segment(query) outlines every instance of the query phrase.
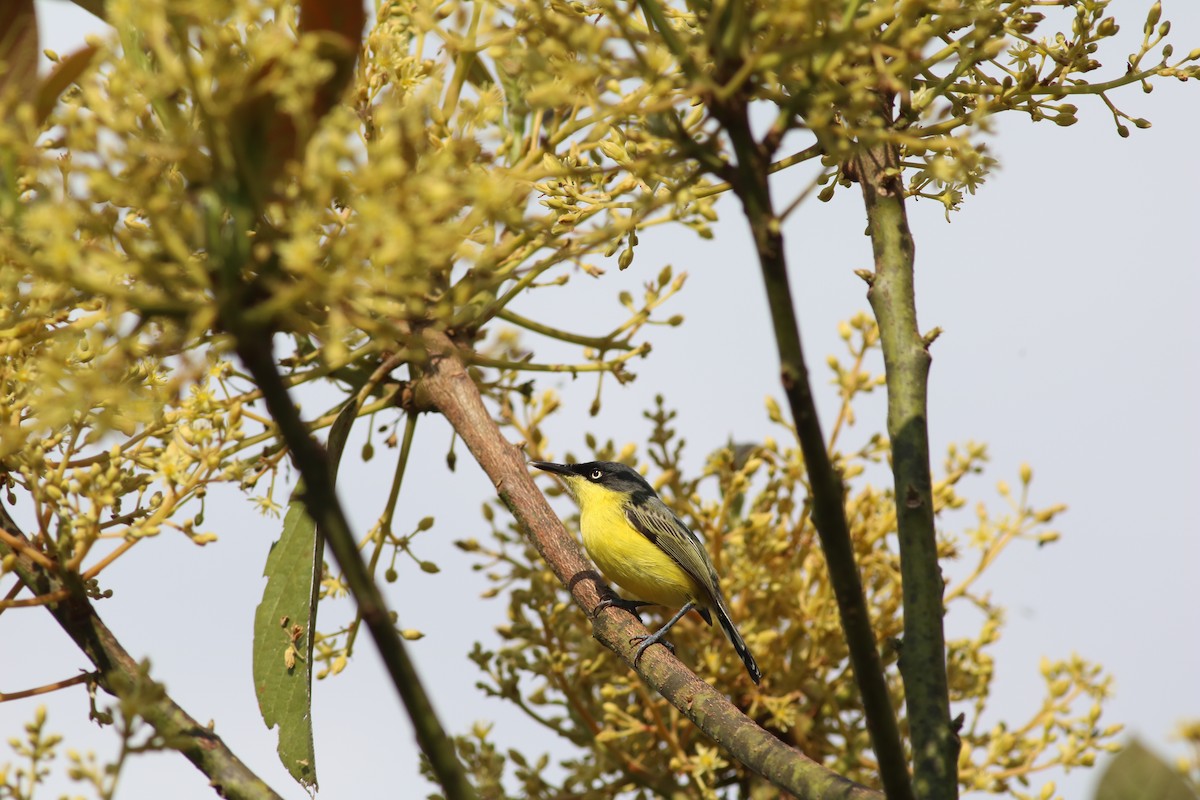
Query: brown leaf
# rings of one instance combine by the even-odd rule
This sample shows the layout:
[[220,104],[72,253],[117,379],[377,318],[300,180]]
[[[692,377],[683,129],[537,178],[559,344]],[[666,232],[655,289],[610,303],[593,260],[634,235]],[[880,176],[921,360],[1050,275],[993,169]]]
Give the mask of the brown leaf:
[[41,82],[37,92],[36,105],[37,120],[40,126],[48,118],[61,95],[71,84],[75,83],[97,53],[98,48],[90,45],[69,55],[63,59],[45,80]]
[[300,12],[299,27],[301,32],[327,31],[340,34],[355,44],[360,42],[365,22],[365,9],[362,3],[347,3],[342,0],[302,0]]
[[363,3],[345,2],[341,0],[302,0],[299,21],[299,30],[304,33],[334,34],[326,37],[320,53],[337,66],[335,74],[318,93],[313,110],[315,118],[320,118],[332,108],[351,79],[361,44],[365,20],[365,9]]
[[[315,93],[306,124],[302,124],[280,110],[274,96],[265,88],[240,105],[237,111],[237,157],[244,187],[253,195],[255,205],[261,207],[270,196],[271,185],[283,172],[288,162],[300,158],[318,121],[335,106],[353,75],[361,43],[365,12],[361,4],[340,2],[333,0],[302,0],[299,27],[301,33],[320,37],[319,55],[334,64],[336,73]],[[254,82],[264,87],[272,70],[283,68],[277,61],[263,66]]]
[[33,101],[37,93],[37,68],[40,49],[37,23],[33,0],[3,0],[0,4],[0,99],[15,93],[19,100]]

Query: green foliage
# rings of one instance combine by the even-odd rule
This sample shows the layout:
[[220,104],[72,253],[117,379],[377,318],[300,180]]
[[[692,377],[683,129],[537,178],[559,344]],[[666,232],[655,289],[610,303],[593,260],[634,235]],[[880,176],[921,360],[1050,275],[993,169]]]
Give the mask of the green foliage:
[[313,665],[313,632],[316,620],[317,587],[323,562],[315,525],[298,499],[289,503],[280,538],[272,547],[264,571],[268,579],[263,598],[256,611],[254,627],[253,666],[255,689],[263,719],[269,729],[278,726],[280,759],[293,777],[307,787],[316,785],[311,706],[311,684]]
[[1097,786],[1095,800],[1175,800],[1195,800],[1199,795],[1195,786],[1135,738],[1112,761],[1104,772]]
[[[303,155],[278,181],[288,187],[255,221],[245,215],[246,195],[266,196],[268,187],[248,186],[237,144],[250,106],[267,91],[298,124],[328,69],[319,35],[295,33],[294,9],[287,3],[176,4],[170,8],[113,2],[108,10],[118,34],[96,42],[98,68],[84,73],[47,122],[55,132],[41,141],[25,105],[0,132],[0,148],[8,154],[0,225],[3,356],[0,367],[9,417],[0,430],[4,474],[34,500],[39,534],[78,570],[100,539],[131,543],[173,527],[203,544],[202,510],[186,517],[213,482],[231,482],[248,491],[271,479],[256,501],[264,512],[279,512],[273,481],[282,456],[266,418],[250,409],[258,394],[232,366],[221,321],[223,270],[237,258],[258,305],[238,315],[294,334],[281,360],[292,386],[333,378],[357,391],[382,350],[399,351],[416,367],[423,357],[411,330],[429,324],[456,331],[466,347],[515,298],[557,269],[550,286],[568,282],[574,269],[598,276],[602,270],[583,260],[623,240],[630,249],[637,236],[626,209],[645,187],[635,181],[614,188],[611,170],[577,170],[578,145],[566,141],[625,113],[576,105],[571,122],[541,118],[511,160],[492,149],[506,134],[495,86],[464,95],[460,62],[437,63],[423,56],[431,39],[461,43],[471,26],[421,5],[387,5],[368,38],[354,103],[331,111]],[[634,339],[683,280],[657,287],[604,337],[575,337],[585,359],[578,365],[528,363],[528,354],[511,353],[511,362],[478,354],[480,364],[499,369],[610,372],[627,381],[626,362],[649,351]],[[232,244],[230,225],[257,228],[249,253]],[[642,213],[672,200],[664,191],[637,202]],[[580,197],[595,200],[577,220],[563,218]],[[368,414],[391,405],[385,391],[360,409]],[[310,420],[317,429],[332,422],[333,411]],[[274,78],[264,86],[258,68],[270,66]],[[544,332],[539,323],[509,315]]]
[[1188,779],[1194,787],[1200,788],[1200,719],[1193,718],[1180,723],[1176,732],[1176,738],[1183,742],[1189,749],[1188,755],[1180,759],[1177,765],[1177,770]]
[[[324,541],[311,517],[307,515],[302,499],[304,488],[301,481],[292,493],[280,538],[271,548],[264,571],[267,580],[262,599],[255,612],[252,672],[261,713],[268,728],[279,727],[279,757],[290,775],[306,787],[316,787],[316,757],[313,740],[312,717],[312,688],[314,644],[320,581],[324,563]],[[358,410],[358,403],[351,399],[339,413],[330,429],[327,450],[335,480],[343,451]]]
[[[849,179],[845,166],[852,148],[885,139],[900,145],[913,194],[937,196],[951,207],[980,180],[988,162],[971,136],[989,115],[1008,109],[1065,122],[1065,95],[1096,94],[1159,77],[1194,78],[1193,54],[1173,60],[1157,4],[1128,73],[1093,86],[1099,46],[1116,31],[1104,3],[1062,4],[1070,32],[1037,38],[1052,8],[1041,2],[834,2],[819,0],[664,8],[647,1],[638,13],[607,2],[456,5],[418,0],[384,3],[367,37],[348,102],[312,118],[345,58],[330,49],[330,32],[308,30],[285,2],[143,4],[113,0],[106,9],[116,32],[97,40],[52,83],[63,96],[46,118],[20,104],[0,128],[0,292],[1,372],[10,422],[0,426],[5,475],[32,497],[41,534],[78,570],[98,539],[132,542],[170,527],[205,543],[195,506],[215,480],[253,489],[279,465],[267,419],[248,410],[257,395],[227,359],[229,317],[292,334],[277,341],[291,386],[331,378],[356,389],[386,351],[416,373],[425,356],[416,331],[430,325],[452,332],[465,358],[490,372],[486,390],[496,402],[529,390],[527,372],[595,372],[628,381],[630,360],[648,354],[645,325],[681,322],[658,314],[684,278],[664,272],[603,336],[586,336],[525,318],[508,307],[522,293],[600,274],[604,258],[630,267],[641,228],[677,220],[707,235],[721,176],[729,158],[707,106],[736,96],[778,107],[771,138],[799,129],[814,142],[776,167],[821,155],[827,188]],[[247,167],[248,137],[261,135],[263,105],[289,122],[298,158],[266,171]],[[493,324],[498,318],[579,347],[580,363],[541,364]],[[266,512],[280,509],[270,486],[257,500]],[[230,311],[228,293],[234,290],[250,307]],[[367,414],[388,406],[382,398],[361,409]]]
[[[705,540],[729,598],[731,612],[767,677],[756,689],[724,637],[689,617],[671,635],[678,656],[705,680],[727,692],[746,713],[777,736],[840,773],[869,784],[878,780],[833,596],[809,514],[805,468],[793,431],[769,399],[768,415],[779,428],[779,437],[725,447],[710,454],[700,475],[690,476],[683,463],[684,441],[672,427],[673,414],[661,400],[645,417],[654,425],[645,448],[587,439],[588,453],[561,455],[567,461],[602,459],[650,465],[649,477],[674,511]],[[590,625],[509,518],[491,503],[483,510],[493,541],[462,541],[458,546],[477,555],[495,586],[486,594],[506,596],[509,621],[499,629],[505,645],[494,651],[477,646],[471,656],[484,674],[482,686],[582,752],[558,763],[564,777],[535,796],[634,797],[640,793],[696,798],[770,795],[769,785],[724,757],[674,709],[589,636]],[[938,548],[949,573],[963,575],[946,588],[948,614],[982,618],[976,635],[949,642],[951,701],[965,716],[959,780],[963,788],[1007,794],[1048,769],[1090,765],[1097,753],[1112,749],[1119,726],[1097,726],[1109,679],[1081,659],[1042,663],[1047,686],[1044,702],[1027,720],[984,724],[994,674],[991,650],[1001,636],[1004,610],[977,584],[998,556],[1017,539],[1044,545],[1058,536],[1046,527],[1064,507],[1034,508],[1028,500],[1031,472],[1024,468],[1018,497],[1002,481],[997,489],[1009,510],[998,513],[979,502],[974,527],[942,530]],[[830,449],[850,484],[847,511],[878,643],[893,667],[902,627],[894,495],[866,480],[890,456],[886,439],[875,433],[855,450]],[[880,377],[864,367],[878,346],[878,334],[869,318],[859,315],[843,327],[849,358],[829,360],[844,402],[838,418],[852,425],[854,400],[880,385]],[[968,503],[964,486],[987,462],[983,445],[952,447],[934,487],[935,508],[947,523]],[[513,754],[477,731],[460,741],[460,752],[485,784],[503,773]],[[535,446],[530,457],[549,458],[548,445],[537,429],[558,404],[550,393],[509,414],[511,427]],[[903,713],[903,685],[892,667],[888,676],[898,715]]]

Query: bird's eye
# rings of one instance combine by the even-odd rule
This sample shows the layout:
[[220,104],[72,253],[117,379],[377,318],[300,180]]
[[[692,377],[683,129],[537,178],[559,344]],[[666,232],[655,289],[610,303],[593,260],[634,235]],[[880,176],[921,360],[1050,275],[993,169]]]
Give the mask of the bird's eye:
[[601,470],[596,469],[591,472],[590,477],[591,480],[599,480],[603,474]]

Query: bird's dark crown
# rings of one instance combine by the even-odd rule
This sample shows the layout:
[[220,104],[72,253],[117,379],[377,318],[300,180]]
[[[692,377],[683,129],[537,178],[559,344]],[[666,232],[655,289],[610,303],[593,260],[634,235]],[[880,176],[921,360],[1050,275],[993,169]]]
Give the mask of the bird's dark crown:
[[636,494],[648,493],[652,496],[656,494],[648,482],[634,469],[618,462],[600,461],[593,461],[584,463],[570,464],[558,464],[550,462],[531,462],[533,466],[548,472],[565,476],[577,476],[590,482],[618,492]]

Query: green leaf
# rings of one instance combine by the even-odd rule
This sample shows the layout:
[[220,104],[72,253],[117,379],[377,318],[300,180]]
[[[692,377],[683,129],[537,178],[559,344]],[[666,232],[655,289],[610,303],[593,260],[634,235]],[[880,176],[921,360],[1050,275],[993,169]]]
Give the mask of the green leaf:
[[335,482],[339,468],[341,456],[353,424],[357,416],[358,408],[353,397],[342,409],[330,427],[326,448],[331,471],[331,475]]
[[[313,632],[316,622],[318,589],[323,562],[324,541],[303,503],[303,485],[298,485],[290,497],[280,539],[271,548],[264,571],[268,580],[255,615],[252,666],[256,694],[266,727],[279,727],[278,755],[288,772],[303,786],[316,788],[315,753],[312,728],[311,699],[313,664]],[[340,412],[330,428],[327,447],[331,471],[335,479],[340,458],[358,409],[352,398]]]
[[502,59],[497,62],[497,74],[504,96],[506,111],[506,127],[512,135],[510,159],[514,161],[518,159],[524,144],[530,110],[525,98],[524,88],[521,82],[520,62],[514,59]]
[[269,578],[254,621],[253,674],[261,714],[267,727],[279,726],[278,754],[287,771],[305,787],[316,787],[315,757],[311,723],[312,631],[316,609],[311,600],[317,580],[313,565],[321,562],[322,546],[316,535],[315,522],[305,513],[303,505],[293,496],[286,513],[281,538],[271,547],[264,573]]
[[492,86],[495,82],[485,64],[472,54],[465,65],[466,69],[466,80],[473,86],[482,91]]
[[1185,779],[1154,753],[1135,739],[1112,760],[1099,782],[1095,800],[1197,800],[1198,795]]

